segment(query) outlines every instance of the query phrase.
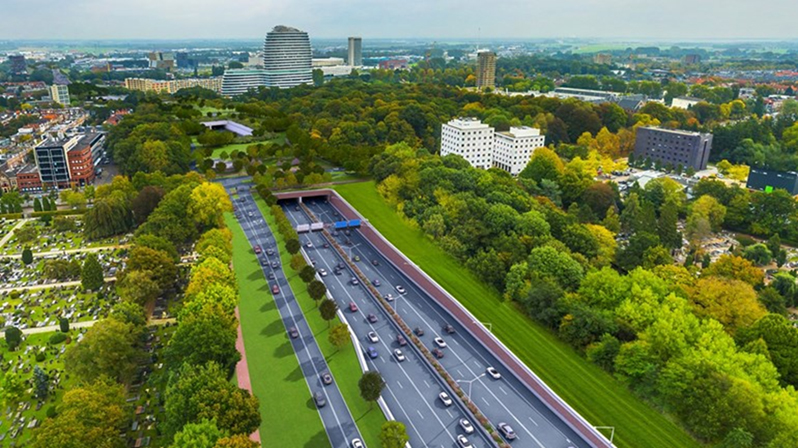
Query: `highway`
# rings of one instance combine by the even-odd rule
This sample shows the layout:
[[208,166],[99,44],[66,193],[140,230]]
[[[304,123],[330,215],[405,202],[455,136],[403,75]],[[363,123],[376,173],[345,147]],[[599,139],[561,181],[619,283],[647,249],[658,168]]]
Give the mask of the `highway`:
[[[465,435],[475,448],[492,446],[480,429],[472,434],[466,434],[459,424],[460,419],[466,418],[465,412],[456,405],[446,407],[438,397],[439,393],[445,390],[440,379],[410,343],[401,348],[396,339],[400,331],[390,320],[384,309],[377,304],[362,285],[354,285],[350,282],[355,275],[346,267],[339,276],[334,274],[334,267],[343,261],[335,249],[323,247],[326,240],[322,233],[318,233],[300,235],[303,251],[315,261],[315,268],[326,270],[327,276],[320,276],[330,293],[347,317],[348,323],[359,337],[362,348],[374,347],[378,354],[376,360],[366,356],[369,368],[379,371],[387,383],[382,395],[397,420],[405,423],[412,447],[435,447],[448,448],[456,446],[455,437],[459,434]],[[305,215],[292,209],[285,212],[294,225],[309,222]],[[392,352],[400,348],[406,359],[400,363]],[[372,331],[378,335],[378,343],[370,342],[367,336]],[[366,319],[370,313],[378,317],[374,324]],[[349,303],[354,303],[358,310],[350,311]],[[312,247],[306,247],[309,241]]]
[[[448,346],[443,349],[445,356],[439,360],[443,366],[460,385],[494,425],[504,422],[509,424],[519,437],[511,443],[515,447],[550,448],[586,448],[590,446],[585,440],[546,406],[515,375],[503,368],[496,357],[455,321],[431,298],[391,264],[356,230],[352,230],[349,236],[339,233],[336,237],[339,243],[361,259],[357,266],[371,280],[378,279],[381,283],[379,290],[384,294],[391,293],[396,299],[392,305],[410,328],[422,327],[425,333],[421,340],[431,349],[435,348],[433,337],[442,337]],[[313,213],[325,223],[331,223],[339,220],[333,207],[321,198],[306,199],[305,203]],[[310,223],[309,218],[292,202],[283,204],[287,214],[297,223]],[[307,249],[310,256],[321,260],[330,258],[326,253],[317,249]],[[494,379],[485,373],[488,366],[494,366],[502,375],[502,379]],[[304,234],[299,237],[305,241],[309,238],[314,240],[314,247],[324,237],[320,234]],[[442,327],[450,323],[455,329],[455,334],[445,334]],[[396,289],[396,284],[406,288],[406,294],[400,294]],[[378,309],[375,299],[371,298],[372,308]],[[377,260],[378,266],[372,265],[372,260]]]
[[[274,237],[263,216],[251,197],[248,185],[238,189],[238,195],[246,201],[241,202],[232,197],[232,188],[243,185],[240,179],[231,179],[222,182],[230,195],[240,217],[238,220],[251,246],[260,245],[263,252],[258,258],[269,262],[261,266],[264,275],[274,274],[274,280],[268,280],[269,288],[276,283],[281,291],[273,297],[286,329],[285,338],[291,343],[309,389],[307,399],[303,402],[313,403],[312,394],[317,391],[323,392],[328,404],[318,409],[332,448],[349,448],[352,439],[358,438],[362,439],[354,420],[337,386],[337,379],[333,377],[333,383],[324,387],[319,375],[330,371],[321,352],[283,273],[278,250],[271,257],[266,254],[266,248],[275,248]],[[292,327],[298,329],[299,337],[295,339],[288,337],[287,330]],[[270,297],[241,297],[241,300],[270,300]],[[247,353],[251,364],[257,357],[258,353]],[[278,262],[277,267],[273,268],[271,262]]]

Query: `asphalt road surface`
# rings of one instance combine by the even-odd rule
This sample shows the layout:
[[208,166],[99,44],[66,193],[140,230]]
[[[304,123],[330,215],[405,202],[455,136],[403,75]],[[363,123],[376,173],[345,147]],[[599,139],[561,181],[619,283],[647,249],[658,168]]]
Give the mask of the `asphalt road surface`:
[[[494,355],[455,321],[432,299],[392,265],[356,230],[351,230],[349,237],[340,231],[336,237],[341,245],[351,251],[351,255],[360,257],[359,269],[371,280],[379,280],[381,285],[378,289],[383,294],[391,293],[395,298],[392,304],[397,312],[411,328],[422,327],[425,333],[421,340],[430,349],[437,348],[432,339],[440,336],[446,343],[447,347],[442,349],[445,355],[439,362],[461,386],[495,427],[501,422],[509,424],[518,436],[511,444],[515,447],[554,448],[586,448],[591,446],[585,441],[542,402],[513,374],[505,370]],[[304,201],[311,211],[326,224],[339,220],[333,207],[322,198]],[[293,203],[288,203],[283,207],[293,219],[301,223],[309,223],[310,219],[301,211],[296,211]],[[489,366],[495,366],[502,377],[496,380],[486,373]],[[325,258],[320,250],[307,249],[310,257]],[[444,333],[443,326],[450,323],[455,329],[455,334]],[[304,241],[308,238],[318,239],[324,236],[303,234],[299,237]],[[402,286],[406,291],[403,295],[397,291],[396,285]],[[372,307],[376,309],[378,305],[372,297]],[[371,260],[376,260],[378,265],[373,265]]]
[[[354,420],[337,386],[335,377],[331,385],[324,386],[320,378],[320,374],[330,371],[321,352],[283,273],[278,250],[274,249],[274,255],[270,256],[266,254],[267,248],[275,248],[275,241],[272,233],[251,196],[248,185],[238,190],[239,198],[245,198],[244,202],[231,198],[239,216],[238,220],[244,231],[251,246],[260,245],[263,252],[258,258],[269,262],[260,264],[265,275],[273,274],[274,279],[267,280],[270,288],[276,283],[281,291],[273,297],[287,332],[292,326],[298,330],[299,338],[291,339],[286,331],[284,336],[292,345],[308,387],[307,405],[316,407],[311,395],[318,391],[324,395],[327,405],[318,409],[329,439],[333,448],[349,448],[352,439],[357,438],[362,439]],[[241,185],[239,180],[222,181],[229,194],[234,186]],[[242,297],[241,300],[258,300],[269,301],[270,297]],[[258,353],[247,353],[251,364]],[[278,263],[276,267],[272,267],[272,262]],[[273,403],[275,407],[281,403]],[[292,424],[289,420],[286,425]]]

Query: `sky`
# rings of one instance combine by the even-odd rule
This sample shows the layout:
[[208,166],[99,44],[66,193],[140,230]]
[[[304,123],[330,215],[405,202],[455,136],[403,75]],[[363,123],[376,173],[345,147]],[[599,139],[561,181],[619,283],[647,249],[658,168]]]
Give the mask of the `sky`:
[[367,38],[610,38],[681,40],[700,39],[798,38],[793,0],[501,0],[494,2],[483,0],[407,0],[395,1],[373,0],[0,0],[0,39],[160,39],[229,38],[260,39],[275,25],[288,25],[307,31],[311,37],[336,38],[357,35]]

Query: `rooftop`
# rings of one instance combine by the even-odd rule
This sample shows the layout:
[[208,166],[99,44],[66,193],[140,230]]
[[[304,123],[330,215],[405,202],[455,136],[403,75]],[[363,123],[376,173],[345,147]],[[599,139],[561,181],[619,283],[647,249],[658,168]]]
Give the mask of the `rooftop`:
[[518,138],[540,136],[540,129],[535,128],[527,126],[522,126],[520,127],[511,127],[509,131],[496,132],[499,134],[512,138]]
[[677,129],[671,129],[663,128],[652,126],[642,126],[643,129],[647,129],[674,134],[677,134],[685,136],[699,136],[706,135],[699,132],[690,131]]

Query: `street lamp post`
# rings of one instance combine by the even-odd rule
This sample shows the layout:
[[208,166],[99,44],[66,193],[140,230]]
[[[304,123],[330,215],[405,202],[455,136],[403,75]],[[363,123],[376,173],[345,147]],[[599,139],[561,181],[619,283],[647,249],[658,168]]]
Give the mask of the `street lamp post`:
[[471,398],[472,383],[477,380],[486,375],[486,373],[483,373],[478,376],[477,377],[470,380],[456,380],[457,383],[463,382],[468,384],[468,396],[470,400]]

